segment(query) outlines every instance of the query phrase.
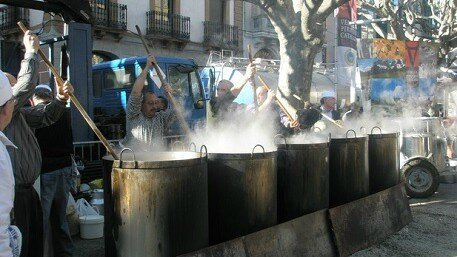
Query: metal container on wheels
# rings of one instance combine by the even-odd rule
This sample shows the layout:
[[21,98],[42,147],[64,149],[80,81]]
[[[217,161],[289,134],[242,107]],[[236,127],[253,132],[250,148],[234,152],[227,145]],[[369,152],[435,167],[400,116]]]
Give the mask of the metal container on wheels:
[[416,119],[413,129],[415,133],[408,133],[407,131],[403,137],[402,152],[406,157],[410,158],[416,156],[421,156],[429,158],[430,162],[435,166],[439,173],[446,170],[447,142],[445,129],[442,123],[442,118],[438,117],[423,117]]
[[276,160],[276,151],[270,152],[253,153],[257,146],[264,148],[258,145],[253,148],[252,153],[208,153],[208,160],[209,219],[210,244],[216,244],[260,230],[277,224],[277,191]]
[[[329,167],[330,185],[330,189],[329,193],[330,199],[330,208],[337,206],[365,197],[369,195],[368,140],[366,136],[360,137],[356,137],[356,132],[353,130],[348,130],[345,138],[331,138],[329,151],[330,155]],[[354,138],[348,138],[348,132],[354,132]]]
[[446,170],[447,156],[447,143],[446,138],[440,137],[434,137],[430,142],[430,153],[432,153],[431,160],[439,172],[442,172]]
[[303,144],[289,143],[284,138],[284,144],[278,144],[278,222],[283,222],[329,207],[329,142]]
[[132,160],[126,161],[122,150],[119,160],[114,161],[112,175],[112,191],[114,207],[114,227],[112,231],[116,246],[118,256],[140,257],[149,256],[156,256],[171,257],[197,250],[208,246],[208,217],[207,162],[206,154],[191,152],[156,152],[133,155]]
[[[400,158],[399,137],[399,133],[383,133],[379,127],[373,127],[368,137],[369,167],[369,180],[370,194],[373,194],[396,185],[400,182]],[[373,133],[376,129],[380,130],[378,134]]]
[[410,158],[416,156],[427,156],[429,151],[430,140],[430,136],[426,134],[411,133],[407,133],[402,136],[402,141],[401,152],[406,156],[404,157]]
[[436,191],[440,182],[440,172],[446,171],[447,167],[447,143],[445,130],[442,122],[442,118],[435,117],[429,118],[418,118],[413,128],[414,134],[407,130],[401,139],[403,139],[401,151],[405,158],[405,162],[402,166],[401,173],[404,178],[406,192],[410,197],[419,198],[428,197]]

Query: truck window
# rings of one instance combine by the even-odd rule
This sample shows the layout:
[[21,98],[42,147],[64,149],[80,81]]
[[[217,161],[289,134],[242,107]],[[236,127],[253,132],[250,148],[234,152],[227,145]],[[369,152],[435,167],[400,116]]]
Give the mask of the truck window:
[[[155,77],[155,80],[152,80],[152,77],[155,72],[153,68],[152,67],[149,71],[147,78],[144,84],[146,86],[148,86],[150,84],[156,86],[157,86],[155,82],[160,82],[159,78],[157,77]],[[136,73],[138,77],[139,75],[145,67],[145,63],[142,63],[136,66]],[[163,66],[159,65],[160,69],[165,73],[165,70]],[[157,76],[156,74],[155,76]]]
[[199,75],[198,76],[198,71],[194,66],[188,65],[178,65],[174,66],[169,66],[168,72],[169,74],[169,81],[171,85],[175,91],[175,95],[180,98],[183,99],[187,97],[195,109],[200,109],[204,108],[203,103],[204,98],[204,94]]
[[190,95],[189,90],[189,73],[180,71],[178,66],[171,66],[168,71],[169,75],[169,79],[168,80],[171,86],[175,92],[175,96],[180,97],[184,97]]
[[132,87],[135,80],[134,74],[134,70],[133,66],[125,66],[127,67],[118,68],[111,70],[109,69],[104,72],[104,89],[117,89],[128,88]]
[[102,71],[94,71],[93,74],[92,82],[93,84],[93,96],[96,97],[101,97],[102,93],[102,82],[101,77],[102,79],[101,72]]
[[189,73],[190,80],[192,93],[192,94],[194,102],[194,106],[196,106],[195,104],[199,101],[203,101],[204,99],[204,94],[200,81],[199,76],[197,71],[196,71]]

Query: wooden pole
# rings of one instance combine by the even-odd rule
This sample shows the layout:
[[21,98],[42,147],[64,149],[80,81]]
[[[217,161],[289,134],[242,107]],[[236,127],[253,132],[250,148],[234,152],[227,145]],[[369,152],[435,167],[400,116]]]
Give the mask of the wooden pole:
[[[77,109],[94,132],[111,155],[112,155],[114,159],[119,159],[116,153],[107,140],[99,130],[78,100],[73,94],[69,94],[71,100]],[[57,70],[52,64],[40,48],[39,47],[38,53],[49,68],[53,74],[60,88],[63,86],[64,82]],[[20,20],[17,24],[24,33],[28,30]]]
[[[275,101],[278,105],[284,112],[287,116],[291,123],[293,123],[295,120],[290,114],[285,107],[277,97],[275,94]],[[263,86],[268,90],[270,90],[270,88],[259,74],[258,77]]]
[[344,128],[343,126],[338,123],[333,119],[328,116],[320,111],[316,109],[314,109],[320,112],[322,116],[338,127],[342,129]]
[[[190,135],[190,129],[187,124],[184,118],[183,114],[183,110],[182,106],[178,103],[172,94],[166,91],[167,95],[167,96],[171,103],[174,109],[179,123],[180,123],[181,127],[186,135]],[[152,53],[151,52],[146,42],[138,25],[135,25],[136,29],[144,47],[148,55]],[[165,78],[163,76],[157,64],[158,63],[153,63],[153,66],[162,84],[162,85],[166,84]]]
[[[258,113],[258,101],[256,93],[256,89],[255,79],[253,75],[251,78],[251,82],[253,89],[253,95],[255,110],[256,113]],[[249,44],[247,45],[248,51],[248,55],[250,64],[253,64],[253,59],[251,49],[251,45]]]
[[[332,123],[336,126],[343,129],[344,127],[338,123],[336,121],[325,114],[320,110],[315,108],[311,108],[317,111],[326,119]],[[294,94],[293,96],[297,99],[303,102],[304,102],[303,99],[298,96]]]

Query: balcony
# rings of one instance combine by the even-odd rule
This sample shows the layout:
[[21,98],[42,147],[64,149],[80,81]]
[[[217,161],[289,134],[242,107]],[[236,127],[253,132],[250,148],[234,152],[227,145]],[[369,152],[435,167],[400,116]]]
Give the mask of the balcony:
[[2,6],[4,7],[0,7],[0,34],[3,35],[19,32],[20,30],[17,24],[18,21],[22,21],[27,27],[29,24],[29,13],[28,9],[16,7],[8,6]]
[[108,0],[90,0],[90,5],[92,9],[93,20],[96,27],[112,31],[112,29],[119,30],[127,30],[127,6],[123,4],[114,3]]
[[153,10],[146,13],[147,19],[147,23],[146,34],[148,38],[152,38],[165,39],[186,42],[190,40],[190,17],[158,11]]
[[239,34],[238,27],[219,23],[210,21],[204,21],[204,45],[211,47],[223,48],[224,49],[237,49],[238,47]]

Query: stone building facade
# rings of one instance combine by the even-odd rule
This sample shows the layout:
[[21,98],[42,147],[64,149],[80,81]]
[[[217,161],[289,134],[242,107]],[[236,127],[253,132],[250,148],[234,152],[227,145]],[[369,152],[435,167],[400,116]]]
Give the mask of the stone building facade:
[[[192,58],[200,65],[205,65],[210,50],[228,49],[233,50],[235,54],[242,54],[243,38],[241,31],[243,24],[243,2],[239,0],[89,0],[93,16],[92,34],[93,38],[93,63],[132,56],[142,56],[146,53],[140,40],[136,35],[135,25],[139,26],[147,41],[151,50],[157,55]],[[17,27],[16,22],[21,19],[34,31],[39,34],[41,40],[44,41],[65,35],[64,21],[58,16],[52,16],[39,10],[32,10],[10,6],[0,6],[1,53],[0,57],[2,70],[17,73],[19,66],[22,34]],[[56,66],[59,66],[62,42],[54,42],[52,49],[47,45],[41,46],[45,53],[52,56]],[[48,76],[47,69],[43,66],[43,73],[39,82],[45,83]]]

